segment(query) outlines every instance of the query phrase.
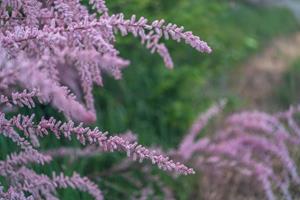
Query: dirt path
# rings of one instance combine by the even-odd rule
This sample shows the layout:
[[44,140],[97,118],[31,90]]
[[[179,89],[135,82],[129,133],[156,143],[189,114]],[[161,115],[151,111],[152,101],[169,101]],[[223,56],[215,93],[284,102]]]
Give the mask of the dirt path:
[[265,108],[267,102],[267,98],[271,96],[273,91],[280,82],[284,73],[288,70],[289,66],[297,59],[300,58],[300,32],[295,34],[288,37],[277,38],[271,41],[269,45],[262,51],[252,57],[242,66],[238,70],[234,72],[235,74],[233,82],[233,87],[235,91],[241,98],[245,100],[250,107],[261,108]]

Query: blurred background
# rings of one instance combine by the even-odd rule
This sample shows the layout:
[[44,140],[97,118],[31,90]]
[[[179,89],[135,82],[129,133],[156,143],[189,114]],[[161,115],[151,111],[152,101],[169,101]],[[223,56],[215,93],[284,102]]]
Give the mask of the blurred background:
[[[150,54],[141,44],[139,40],[129,36],[124,38],[117,37],[117,47],[120,51],[122,57],[131,60],[131,65],[124,72],[122,80],[117,81],[110,77],[105,77],[104,88],[94,88],[98,113],[97,126],[112,133],[120,133],[130,129],[138,135],[140,143],[149,146],[158,146],[164,149],[175,148],[199,112],[204,111],[211,103],[223,98],[227,98],[229,102],[225,112],[229,113],[243,109],[259,109],[270,112],[288,108],[290,104],[297,104],[300,99],[300,46],[300,1],[286,0],[140,0],[108,0],[107,3],[111,13],[123,12],[128,19],[132,14],[145,17],[151,20],[163,18],[167,21],[181,25],[208,42],[213,49],[212,55],[200,54],[188,46],[171,41],[166,43],[175,62],[175,70],[167,70],[159,56]],[[47,174],[50,170],[63,171],[69,176],[74,170],[88,176],[99,185],[107,200],[128,199],[134,194],[139,192],[142,186],[153,185],[154,190],[160,191],[159,186],[144,178],[140,170],[133,170],[131,176],[136,178],[139,182],[131,181],[123,174],[105,174],[104,171],[116,165],[124,155],[120,154],[107,154],[88,158],[83,158],[72,162],[66,159],[59,159],[49,166],[36,170]],[[163,183],[168,186],[174,194],[176,199],[184,200],[189,199],[205,199],[204,194],[208,188],[201,185],[202,176],[200,172],[193,176],[173,178],[155,168],[151,173],[160,176]],[[88,195],[71,190],[63,190],[61,194],[62,199],[89,199]],[[58,142],[53,138],[46,139],[43,145],[47,147],[59,146],[69,143],[62,141]],[[52,115],[54,111],[46,107],[38,107],[37,112]],[[1,145],[1,152],[7,152],[5,145]],[[209,134],[209,128],[203,133]]]

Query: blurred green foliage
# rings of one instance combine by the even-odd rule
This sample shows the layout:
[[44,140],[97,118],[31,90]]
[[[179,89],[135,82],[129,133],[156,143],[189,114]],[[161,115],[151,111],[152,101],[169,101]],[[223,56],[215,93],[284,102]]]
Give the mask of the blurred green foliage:
[[[207,41],[214,50],[212,54],[200,54],[188,46],[171,41],[166,42],[175,63],[175,69],[171,71],[163,67],[163,63],[160,57],[156,55],[149,55],[149,51],[144,48],[137,39],[131,37],[117,38],[117,47],[120,51],[122,57],[132,60],[129,68],[124,70],[123,80],[117,81],[105,76],[104,88],[95,88],[96,105],[98,112],[97,126],[112,133],[124,132],[129,129],[138,134],[140,143],[147,145],[157,145],[165,148],[176,147],[182,136],[197,114],[207,108],[212,102],[225,97],[229,99],[229,107],[233,108],[239,105],[239,99],[230,90],[228,83],[232,70],[250,55],[257,51],[272,37],[298,30],[298,25],[295,19],[287,10],[279,8],[271,8],[253,7],[239,3],[232,3],[220,0],[115,0],[107,2],[111,13],[123,12],[127,18],[134,14],[138,16],[144,16],[152,20],[159,18],[163,18],[170,22],[185,26],[186,30],[192,30],[195,35],[200,35],[203,40]],[[109,167],[120,160],[120,154],[108,154],[98,156],[92,159],[82,159],[73,164],[67,159],[59,159],[44,167],[35,168],[37,171],[49,174],[51,170],[64,172],[69,175],[75,170],[84,175],[91,175]],[[122,199],[128,199],[129,195],[138,189],[119,175],[114,175],[109,177],[95,176],[93,180],[98,182],[107,200]],[[197,183],[197,176],[181,177],[175,182],[167,175],[161,174],[163,180],[173,188],[178,199],[191,199],[191,195],[200,192]],[[88,199],[87,195],[69,190],[62,190],[61,199]],[[69,144],[69,141],[57,141],[53,136],[43,140],[43,146],[47,148]],[[0,150],[2,159],[8,152],[12,152],[12,144],[0,140]],[[46,114],[58,116],[56,112],[45,105],[35,110],[39,116]],[[133,175],[142,179],[142,174],[137,172]],[[80,145],[75,141],[71,141],[72,145]],[[157,169],[152,173],[158,173]]]
[[300,60],[298,60],[292,64],[289,69],[284,75],[280,85],[276,88],[274,88],[275,94],[275,102],[280,109],[285,110],[283,109],[288,109],[290,105],[294,105],[299,102],[300,102],[300,96],[299,92],[300,88]]

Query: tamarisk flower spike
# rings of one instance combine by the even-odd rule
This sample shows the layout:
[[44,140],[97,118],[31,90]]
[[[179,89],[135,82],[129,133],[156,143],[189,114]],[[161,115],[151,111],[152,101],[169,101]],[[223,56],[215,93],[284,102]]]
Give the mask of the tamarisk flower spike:
[[49,132],[54,133],[57,138],[65,137],[71,139],[72,135],[84,145],[88,143],[89,145],[94,144],[98,145],[104,151],[108,152],[121,151],[126,152],[128,157],[130,157],[134,160],[138,159],[142,162],[145,158],[149,160],[163,170],[187,175],[188,174],[193,174],[195,170],[189,168],[182,164],[169,159],[169,157],[161,155],[154,150],[150,150],[141,145],[136,142],[131,142],[119,136],[108,136],[108,133],[99,131],[98,128],[93,129],[93,130],[87,127],[84,127],[82,123],[75,127],[75,123],[71,121],[66,122],[58,121],[52,117],[48,120],[43,118],[39,123],[35,124],[33,120],[35,115],[29,116],[20,115],[20,114],[14,117],[13,117],[6,123],[1,126],[8,127],[15,127],[27,134],[28,136],[29,130],[35,133],[38,137],[42,137],[49,134]]

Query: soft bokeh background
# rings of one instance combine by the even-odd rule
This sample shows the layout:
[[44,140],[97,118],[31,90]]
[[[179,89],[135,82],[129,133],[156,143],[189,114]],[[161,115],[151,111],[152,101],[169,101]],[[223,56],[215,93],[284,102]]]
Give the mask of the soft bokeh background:
[[[96,104],[98,115],[97,126],[112,133],[118,133],[130,130],[138,134],[140,143],[149,146],[161,146],[164,150],[176,147],[187,129],[199,112],[205,110],[211,103],[225,97],[230,101],[225,112],[231,112],[248,108],[254,108],[269,111],[287,108],[291,104],[299,103],[300,75],[300,32],[298,18],[292,13],[297,11],[289,2],[282,4],[275,1],[217,0],[106,0],[111,13],[122,12],[128,17],[134,14],[152,19],[163,18],[170,22],[185,26],[186,30],[191,30],[210,44],[214,51],[211,55],[200,54],[188,46],[171,42],[167,43],[175,64],[175,70],[169,70],[164,67],[160,56],[150,54],[138,40],[129,36],[124,38],[118,37],[117,46],[122,56],[132,61],[130,67],[124,70],[123,79],[118,82],[110,77],[105,77],[105,83],[103,88],[95,88]],[[125,156],[121,154],[106,154],[89,158],[85,158],[71,162],[67,159],[60,159],[45,167],[35,169],[40,172],[47,173],[51,170],[58,171],[63,171],[69,176],[74,170],[88,176],[99,185],[107,200],[127,199],[135,192],[140,191],[138,187],[119,174],[108,175],[102,172],[119,162]],[[160,175],[163,182],[171,188],[177,199],[203,199],[203,189],[200,185],[201,173],[191,176],[174,179],[154,168],[152,173]],[[65,190],[61,192],[61,199],[89,199],[88,195],[71,190]],[[43,145],[47,148],[70,144],[66,141],[57,142],[53,136],[43,140]],[[154,184],[142,178],[144,174],[134,169],[131,175],[140,180],[143,186]],[[3,156],[12,151],[11,144],[1,141],[0,150]],[[39,107],[35,111],[40,114],[58,115],[47,107]],[[300,1],[292,5],[300,5]],[[209,134],[209,130],[205,130],[205,134]],[[73,145],[79,145],[74,140]]]

